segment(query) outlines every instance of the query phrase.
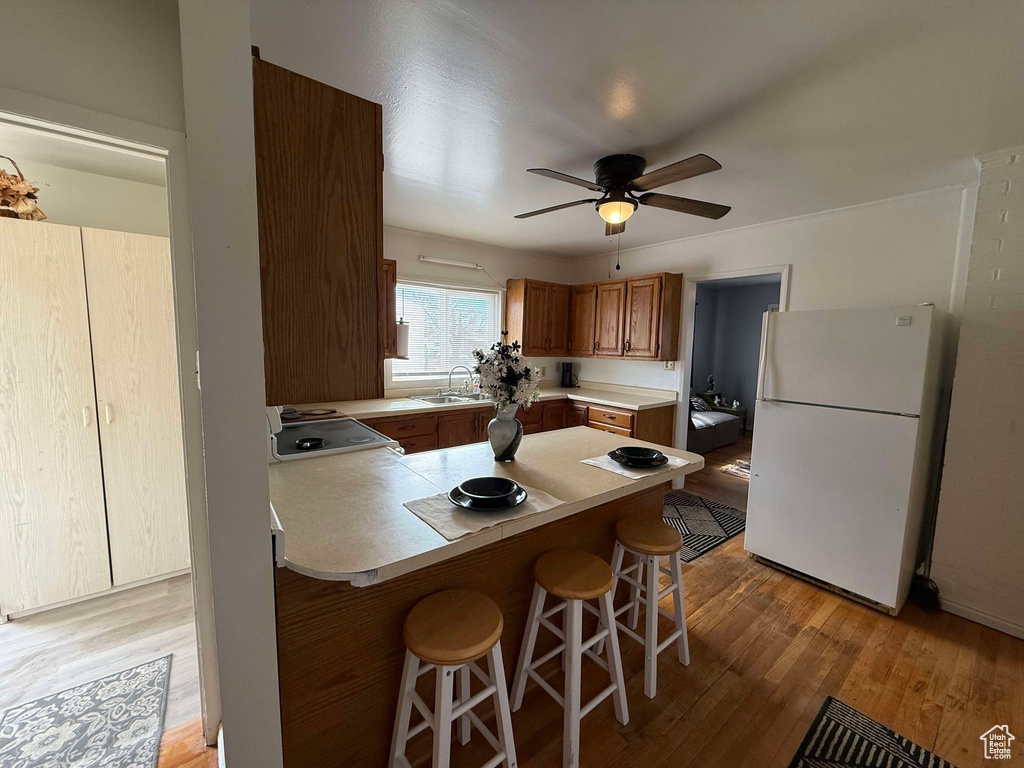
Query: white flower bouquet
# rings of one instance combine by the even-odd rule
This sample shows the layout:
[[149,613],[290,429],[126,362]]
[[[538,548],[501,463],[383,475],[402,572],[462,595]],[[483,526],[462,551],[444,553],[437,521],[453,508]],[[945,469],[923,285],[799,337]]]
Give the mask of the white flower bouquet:
[[[502,342],[495,343],[487,352],[477,349],[472,352],[477,364],[473,371],[480,376],[481,390],[493,400],[497,411],[501,411],[512,404],[527,410],[532,403],[538,399],[540,381],[535,370],[530,365],[529,360],[520,353],[521,346],[518,341],[506,345],[503,338]],[[502,331],[502,337],[506,336],[508,331]]]

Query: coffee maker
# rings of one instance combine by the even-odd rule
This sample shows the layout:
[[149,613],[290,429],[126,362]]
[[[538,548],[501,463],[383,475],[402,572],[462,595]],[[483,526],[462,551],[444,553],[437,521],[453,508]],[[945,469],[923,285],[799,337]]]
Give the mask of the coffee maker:
[[571,388],[579,386],[579,381],[577,376],[573,374],[573,364],[570,362],[560,363],[561,373],[561,377],[560,386],[563,388]]

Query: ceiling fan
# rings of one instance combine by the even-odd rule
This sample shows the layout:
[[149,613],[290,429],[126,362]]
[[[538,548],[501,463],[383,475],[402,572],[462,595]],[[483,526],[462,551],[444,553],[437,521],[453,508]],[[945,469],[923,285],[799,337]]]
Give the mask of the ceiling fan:
[[626,221],[641,204],[718,220],[731,210],[730,206],[652,192],[648,190],[721,169],[721,164],[705,154],[698,154],[645,174],[646,160],[642,157],[630,154],[616,154],[599,159],[594,165],[594,182],[544,168],[531,168],[528,172],[571,183],[604,194],[599,198],[585,199],[519,214],[514,218],[521,219],[593,202],[597,211],[606,224],[605,235],[614,235],[624,231]]

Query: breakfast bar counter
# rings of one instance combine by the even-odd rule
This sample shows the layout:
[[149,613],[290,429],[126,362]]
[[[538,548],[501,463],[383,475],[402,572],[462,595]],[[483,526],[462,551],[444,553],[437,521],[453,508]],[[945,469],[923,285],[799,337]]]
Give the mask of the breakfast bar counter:
[[[277,463],[270,466],[271,498],[283,532],[275,546],[279,567],[275,569],[279,667],[285,766],[379,767],[386,764],[404,656],[403,622],[410,609],[421,598],[444,589],[472,589],[493,599],[503,613],[506,672],[510,673],[526,621],[533,584],[532,564],[547,550],[573,547],[610,559],[614,542],[614,524],[626,516],[661,516],[664,496],[674,479],[704,467],[701,455],[655,446],[688,462],[636,480],[580,462],[625,445],[653,446],[583,426],[525,436],[513,463],[494,463],[489,444],[481,443],[405,456],[384,448]],[[448,491],[463,481],[476,476],[503,476],[553,497],[561,503],[527,516],[510,519],[450,542],[403,504]],[[421,738],[419,746],[429,749],[429,737]]]

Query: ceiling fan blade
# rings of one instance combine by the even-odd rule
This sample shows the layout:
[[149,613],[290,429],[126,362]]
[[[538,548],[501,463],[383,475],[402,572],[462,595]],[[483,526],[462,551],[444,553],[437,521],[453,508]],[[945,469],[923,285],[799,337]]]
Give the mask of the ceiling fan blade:
[[585,199],[554,206],[516,215],[514,218],[521,219],[530,217],[555,211],[588,203],[592,203],[596,202],[596,199]]
[[605,223],[605,235],[610,236],[622,233],[625,229],[625,222],[620,222],[615,224],[611,223]]
[[638,198],[639,203],[641,204],[713,219],[720,219],[730,211],[732,207],[713,203],[686,198],[656,193],[647,193]]
[[640,176],[632,180],[631,185],[633,189],[644,191],[654,189],[672,183],[721,169],[722,165],[712,158],[701,153]]
[[594,182],[583,179],[552,170],[541,168],[526,169],[528,172],[532,173],[584,187],[593,191],[602,192],[606,191],[604,187]]

